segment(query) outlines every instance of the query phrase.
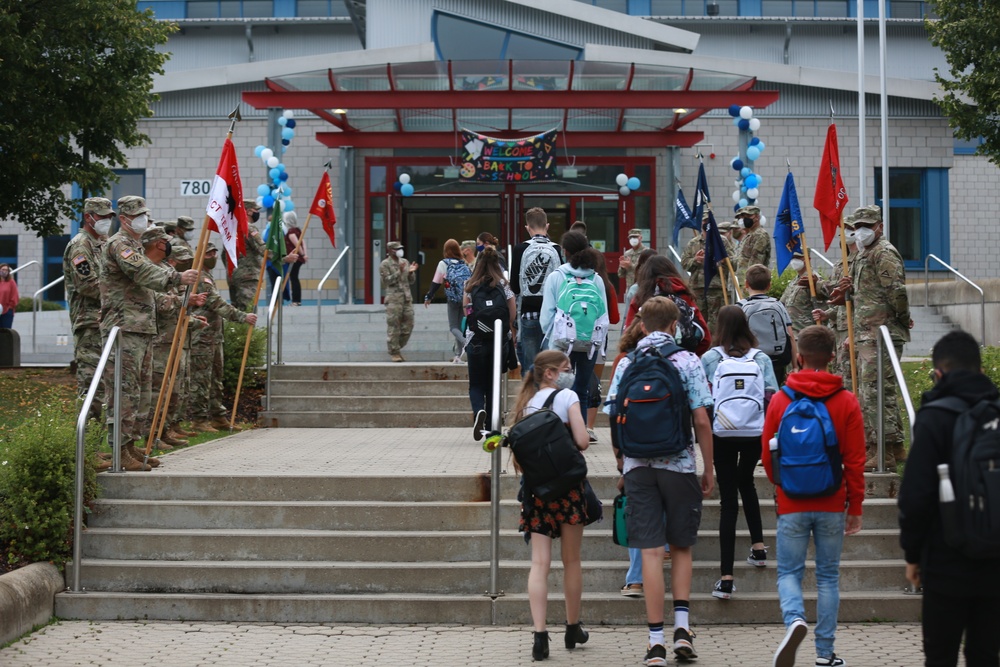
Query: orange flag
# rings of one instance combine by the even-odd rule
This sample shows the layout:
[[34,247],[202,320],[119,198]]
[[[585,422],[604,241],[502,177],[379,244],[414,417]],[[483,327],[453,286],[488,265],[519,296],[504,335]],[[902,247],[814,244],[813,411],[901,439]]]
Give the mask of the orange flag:
[[332,188],[328,173],[324,172],[309,212],[322,220],[322,225],[330,239],[334,248],[336,246],[334,227],[336,222],[332,192]]

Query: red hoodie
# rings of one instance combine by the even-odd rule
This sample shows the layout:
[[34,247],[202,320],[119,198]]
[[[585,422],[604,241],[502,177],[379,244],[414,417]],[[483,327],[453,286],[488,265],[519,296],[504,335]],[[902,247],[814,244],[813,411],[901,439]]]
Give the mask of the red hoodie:
[[[689,305],[694,313],[695,322],[702,328],[704,335],[702,341],[693,352],[700,357],[706,353],[712,346],[711,335],[706,321],[689,289],[681,279],[670,277],[670,291]],[[628,310],[626,315],[625,328],[631,325],[641,305],[633,297],[628,306]],[[666,294],[659,284],[656,290],[657,295]]]
[[[780,487],[776,487],[777,499],[777,511],[778,515],[800,512],[842,512],[846,506],[849,515],[860,516],[865,493],[864,466],[866,454],[864,425],[860,406],[854,394],[847,390],[836,391],[844,386],[842,378],[824,371],[802,370],[789,374],[786,384],[789,388],[814,398],[821,398],[838,392],[825,402],[833,422],[841,453],[844,471],[841,489],[831,496],[809,499],[789,499]],[[771,400],[767,412],[763,429],[761,458],[768,477],[773,482],[773,474],[769,442],[778,430],[782,417],[791,400],[784,391],[779,391]]]

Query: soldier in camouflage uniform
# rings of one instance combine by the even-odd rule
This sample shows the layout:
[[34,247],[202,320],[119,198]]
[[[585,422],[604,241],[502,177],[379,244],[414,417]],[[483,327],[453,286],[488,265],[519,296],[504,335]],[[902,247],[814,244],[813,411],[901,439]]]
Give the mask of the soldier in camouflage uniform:
[[245,241],[246,254],[238,259],[238,263],[229,278],[229,294],[232,305],[242,312],[252,312],[256,310],[254,299],[256,293],[258,281],[261,275],[261,267],[267,255],[267,248],[258,229],[253,225],[259,220],[260,208],[254,201],[246,200],[244,203],[250,223]]
[[755,206],[747,206],[738,210],[736,214],[736,221],[738,226],[742,226],[746,232],[739,244],[737,251],[738,256],[736,269],[740,286],[745,285],[746,269],[756,264],[760,264],[770,269],[771,249],[771,236],[760,226],[760,209]]
[[[143,197],[127,196],[117,200],[121,230],[111,237],[103,247],[101,265],[101,331],[105,341],[114,325],[121,328],[122,357],[109,364],[105,380],[110,417],[113,413],[114,389],[113,365],[117,363],[121,365],[122,384],[121,389],[121,420],[122,463],[126,470],[148,470],[133,443],[149,433],[152,368],[152,341],[157,332],[154,293],[174,286],[194,284],[198,274],[192,270],[181,273],[156,266],[145,257],[139,236],[148,226],[147,209]],[[150,464],[159,463],[149,458]]]
[[258,317],[254,314],[240,311],[223,300],[210,273],[216,266],[218,255],[217,247],[212,243],[208,243],[204,255],[202,275],[197,290],[206,294],[206,300],[203,306],[193,309],[193,313],[204,318],[208,324],[207,328],[195,330],[192,335],[190,370],[191,383],[189,411],[193,430],[212,432],[230,426],[226,409],[222,403],[222,374],[224,333],[223,319],[255,326]]
[[[909,341],[911,324],[903,261],[899,253],[883,235],[881,208],[873,205],[857,209],[853,217],[857,255],[851,267],[851,276],[840,279],[840,289],[853,289],[854,296],[853,315],[859,378],[859,389],[865,424],[868,454],[867,469],[876,467],[878,421],[880,417],[877,412],[877,377],[878,373],[877,344],[880,326],[887,325],[897,356],[901,356],[904,343]],[[901,426],[897,381],[887,356],[883,365],[884,412],[881,416],[886,450],[886,465],[890,471],[906,459]]]
[[[81,398],[85,396],[93,379],[102,350],[102,340],[100,326],[101,307],[100,298],[100,265],[101,247],[106,240],[114,215],[109,199],[95,197],[85,199],[82,226],[79,232],[66,247],[63,258],[64,282],[74,340],[74,355],[78,393]],[[90,418],[99,418],[104,397],[100,391],[91,406]]]
[[640,254],[646,249],[642,242],[642,231],[639,229],[633,229],[628,232],[628,239],[630,246],[623,254],[617,273],[618,277],[625,279],[625,285],[624,294],[635,282],[635,269]]
[[791,268],[797,272],[798,278],[789,282],[780,300],[788,312],[792,322],[792,329],[796,336],[802,329],[815,324],[813,310],[825,307],[828,294],[825,286],[821,282],[819,275],[813,273],[813,281],[816,291],[816,299],[812,297],[806,272],[803,252],[794,252],[790,264]]
[[[831,304],[825,309],[818,309],[813,313],[834,329],[836,341],[836,355],[833,372],[844,378],[845,386],[851,387],[850,348],[848,338],[848,333],[846,306],[842,303],[839,305]],[[853,238],[854,229],[852,216],[848,216],[844,221],[846,239],[848,251],[848,270],[849,274],[856,256],[856,249]],[[837,286],[843,276],[843,262],[836,262],[829,281],[822,281],[817,285],[822,287],[829,296]]]
[[176,226],[174,234],[181,244],[185,245],[194,255],[194,250],[190,243],[195,240],[196,236],[194,220],[190,217],[186,216],[179,216],[176,221]]
[[403,246],[397,242],[388,242],[387,247],[387,258],[382,261],[379,268],[386,311],[387,325],[387,345],[392,361],[402,363],[401,349],[406,346],[412,332],[414,321],[414,312],[410,285],[415,282],[415,272],[419,266],[414,262],[408,265],[403,255]]
[[[701,234],[697,234],[686,246],[681,257],[681,263],[684,269],[689,272],[690,276],[688,283],[697,305],[704,317],[711,333],[715,331],[717,315],[724,303],[723,288],[729,284],[724,285],[717,271],[709,285],[708,296],[706,300],[704,286],[704,255],[707,218],[707,213],[703,219],[703,230]],[[734,244],[723,235],[722,239],[728,256],[733,256],[735,249]],[[723,265],[723,272],[727,270]]]

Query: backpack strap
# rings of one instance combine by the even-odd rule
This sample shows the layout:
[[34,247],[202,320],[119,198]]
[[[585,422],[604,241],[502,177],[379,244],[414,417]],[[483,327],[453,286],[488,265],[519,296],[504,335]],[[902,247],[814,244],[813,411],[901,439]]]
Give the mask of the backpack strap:
[[[807,395],[799,391],[790,388],[787,384],[780,389],[793,401],[798,400],[807,396]],[[841,387],[826,396],[818,397],[808,396],[811,400],[817,400],[824,403],[835,395],[844,390],[845,388]]]
[[931,408],[937,408],[956,413],[962,413],[968,410],[972,405],[959,397],[953,396],[947,396],[932,401],[928,403],[923,404],[920,409]]
[[543,404],[539,410],[549,410],[551,409],[555,399],[559,393],[564,390],[557,388],[552,392]]

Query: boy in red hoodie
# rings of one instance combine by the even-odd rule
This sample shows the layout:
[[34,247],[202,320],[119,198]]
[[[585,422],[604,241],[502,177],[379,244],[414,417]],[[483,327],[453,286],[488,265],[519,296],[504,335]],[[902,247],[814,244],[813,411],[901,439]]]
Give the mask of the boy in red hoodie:
[[[832,421],[841,453],[843,473],[840,488],[831,495],[801,499],[788,498],[781,486],[777,486],[777,585],[783,617],[787,632],[774,657],[773,667],[792,667],[795,663],[795,651],[808,632],[801,586],[810,534],[815,542],[816,577],[818,594],[815,639],[818,666],[845,666],[846,662],[833,652],[839,605],[839,565],[844,536],[858,533],[861,529],[864,492],[865,435],[861,410],[855,395],[844,389],[842,378],[825,371],[835,354],[835,336],[831,329],[813,325],[799,332],[796,363],[801,370],[789,375],[786,388],[813,398],[823,399]],[[792,399],[782,390],[770,401],[762,435],[762,461],[769,479],[774,482],[771,444]]]

